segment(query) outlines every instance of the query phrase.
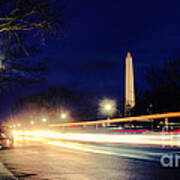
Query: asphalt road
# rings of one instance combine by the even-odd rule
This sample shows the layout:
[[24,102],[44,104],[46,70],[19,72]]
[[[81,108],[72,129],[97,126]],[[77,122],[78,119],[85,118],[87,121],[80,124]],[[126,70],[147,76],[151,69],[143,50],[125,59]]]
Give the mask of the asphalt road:
[[134,147],[126,145],[107,145],[68,143],[60,142],[45,142],[41,144],[37,142],[35,143],[27,142],[23,144],[19,144],[16,148],[0,151],[0,161],[17,179],[40,180],[126,180],[135,179],[139,180],[150,179],[156,180],[163,179],[180,179],[179,168],[168,168],[162,167],[159,161],[161,154],[172,151],[173,150],[165,150],[157,148]]

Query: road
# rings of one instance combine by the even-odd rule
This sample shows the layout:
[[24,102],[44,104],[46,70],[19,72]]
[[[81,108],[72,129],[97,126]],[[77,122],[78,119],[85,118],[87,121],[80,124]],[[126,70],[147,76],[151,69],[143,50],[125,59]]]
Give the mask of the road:
[[179,168],[165,168],[160,165],[159,158],[162,154],[173,150],[147,147],[137,147],[125,145],[86,144],[74,143],[51,141],[53,142],[43,142],[45,143],[33,142],[19,143],[16,148],[1,151],[0,156],[0,161],[17,179],[38,180],[118,180],[151,179],[155,180],[164,179],[180,179]]

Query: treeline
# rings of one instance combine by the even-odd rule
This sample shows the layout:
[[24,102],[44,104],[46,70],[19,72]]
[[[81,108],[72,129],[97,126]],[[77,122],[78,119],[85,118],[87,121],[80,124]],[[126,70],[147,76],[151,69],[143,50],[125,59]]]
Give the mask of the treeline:
[[13,107],[13,114],[15,115],[20,114],[22,119],[23,113],[27,120],[27,114],[31,114],[28,116],[32,116],[31,119],[35,119],[36,118],[37,120],[41,118],[46,117],[52,121],[63,121],[60,117],[62,112],[63,113],[68,113],[68,118],[63,120],[66,122],[72,122],[86,120],[95,120],[97,117],[97,109],[96,98],[92,94],[72,91],[66,88],[50,87],[48,90],[23,98],[17,101]]
[[164,65],[151,67],[151,68],[147,70],[146,77],[145,77],[149,85],[148,90],[144,91],[138,91],[136,94],[136,106],[133,111],[133,113],[137,115],[142,114],[149,114],[156,113],[171,112],[180,111],[180,60],[178,59],[176,60],[168,60]]

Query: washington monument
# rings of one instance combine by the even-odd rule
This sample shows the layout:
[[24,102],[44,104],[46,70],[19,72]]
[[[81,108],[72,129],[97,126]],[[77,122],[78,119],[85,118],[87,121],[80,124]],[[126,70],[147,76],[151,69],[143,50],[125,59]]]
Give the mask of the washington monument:
[[133,63],[131,54],[128,52],[127,54],[125,66],[126,66],[125,69],[125,104],[124,115],[126,116],[130,116],[131,112],[131,110],[135,105],[135,99],[134,82],[134,76]]

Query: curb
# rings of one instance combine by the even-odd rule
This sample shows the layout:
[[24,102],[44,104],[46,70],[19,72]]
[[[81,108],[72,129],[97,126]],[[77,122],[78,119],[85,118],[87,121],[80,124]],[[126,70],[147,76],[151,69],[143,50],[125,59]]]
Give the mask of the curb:
[[17,180],[17,178],[15,178],[11,172],[0,162],[0,180]]

